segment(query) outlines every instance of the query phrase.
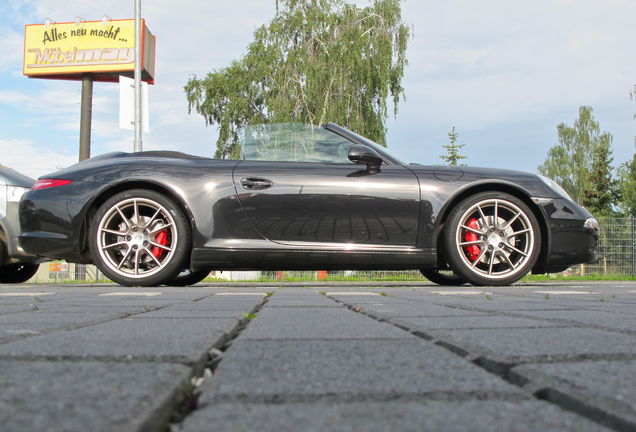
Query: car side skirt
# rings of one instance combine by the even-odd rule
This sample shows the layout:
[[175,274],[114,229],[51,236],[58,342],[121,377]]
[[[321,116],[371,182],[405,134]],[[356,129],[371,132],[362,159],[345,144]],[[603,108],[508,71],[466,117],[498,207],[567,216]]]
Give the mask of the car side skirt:
[[191,265],[192,269],[210,268],[217,270],[404,270],[434,267],[437,263],[437,253],[432,250],[412,249],[401,251],[350,251],[335,253],[331,250],[273,249],[241,249],[221,248],[217,249],[203,248],[193,249]]

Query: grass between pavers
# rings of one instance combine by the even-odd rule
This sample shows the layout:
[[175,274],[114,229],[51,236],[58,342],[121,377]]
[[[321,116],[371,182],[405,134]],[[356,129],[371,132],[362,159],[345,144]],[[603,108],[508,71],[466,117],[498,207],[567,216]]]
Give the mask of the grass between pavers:
[[528,275],[521,279],[520,282],[529,282],[531,283],[536,282],[571,281],[636,281],[636,276],[622,275],[604,275],[598,274],[576,275],[548,274],[542,275]]

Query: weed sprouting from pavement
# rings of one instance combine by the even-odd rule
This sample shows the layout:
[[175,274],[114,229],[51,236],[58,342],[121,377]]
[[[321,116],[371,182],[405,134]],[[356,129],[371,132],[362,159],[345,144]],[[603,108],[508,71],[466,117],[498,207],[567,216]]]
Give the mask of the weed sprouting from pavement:
[[188,374],[184,368],[180,368],[181,377],[181,381],[178,387],[183,401],[181,408],[179,411],[178,416],[182,418],[198,408],[198,401],[201,393],[198,389],[202,384],[205,378],[201,377],[194,377],[190,378]]

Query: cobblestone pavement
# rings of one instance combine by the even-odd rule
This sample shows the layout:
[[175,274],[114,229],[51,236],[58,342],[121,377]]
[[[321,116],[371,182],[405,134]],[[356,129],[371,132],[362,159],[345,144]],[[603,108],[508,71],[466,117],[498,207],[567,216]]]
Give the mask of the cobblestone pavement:
[[378,286],[339,284],[295,286],[235,285],[198,285],[187,288],[126,288],[114,285],[0,285],[0,430],[5,431],[249,431],[578,431],[636,431],[636,282],[619,283],[568,283],[512,286],[503,288],[439,287],[428,283]]

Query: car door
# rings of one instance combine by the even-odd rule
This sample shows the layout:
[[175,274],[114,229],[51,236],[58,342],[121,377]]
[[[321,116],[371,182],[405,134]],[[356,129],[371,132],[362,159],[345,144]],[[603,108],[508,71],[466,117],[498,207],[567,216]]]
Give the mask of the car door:
[[330,163],[255,161],[245,160],[234,168],[233,179],[240,202],[249,219],[262,236],[273,242],[291,245],[319,245],[336,248],[361,249],[372,247],[415,247],[417,240],[420,206],[419,184],[415,175],[404,166],[383,164],[379,170],[368,170],[365,166],[352,163]]

